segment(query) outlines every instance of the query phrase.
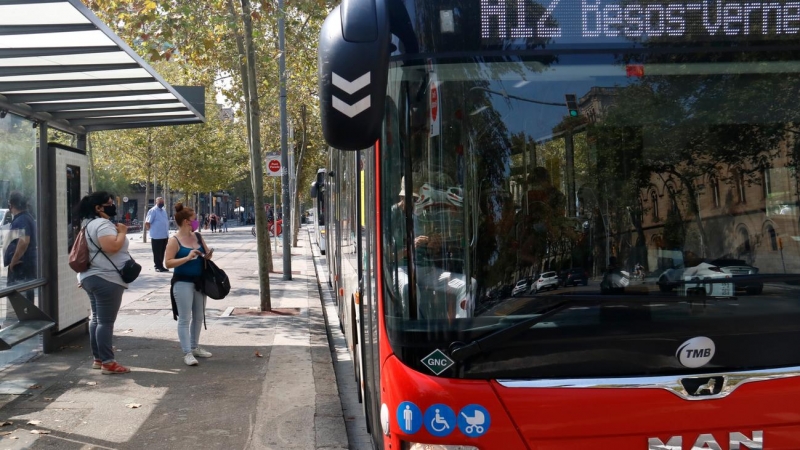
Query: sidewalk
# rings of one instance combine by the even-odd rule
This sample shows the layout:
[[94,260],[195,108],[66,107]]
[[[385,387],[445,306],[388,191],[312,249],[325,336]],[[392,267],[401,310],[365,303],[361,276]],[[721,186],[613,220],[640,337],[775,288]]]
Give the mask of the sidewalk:
[[[200,344],[215,355],[194,367],[184,366],[169,301],[169,275],[154,272],[149,246],[138,237],[131,238],[130,251],[145,269],[126,294],[115,328],[114,342],[119,362],[133,369],[129,375],[103,375],[92,369],[88,337],[74,342],[62,350],[0,371],[0,423],[13,422],[1,427],[0,449],[179,448],[225,449],[347,449],[348,441],[326,331],[308,232],[301,228],[298,248],[292,248],[293,281],[283,281],[281,273],[270,275],[272,307],[280,310],[268,316],[259,315],[257,247],[248,227],[231,228],[230,233],[202,233],[209,246],[215,247],[215,260],[230,276],[233,290],[225,300],[207,300],[206,329],[201,334]],[[281,245],[273,258],[277,270],[282,268]]]

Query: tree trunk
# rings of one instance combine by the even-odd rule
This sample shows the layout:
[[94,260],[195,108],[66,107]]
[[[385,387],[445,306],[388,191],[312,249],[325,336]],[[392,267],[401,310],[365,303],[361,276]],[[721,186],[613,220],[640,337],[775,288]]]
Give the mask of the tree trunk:
[[141,223],[142,229],[142,242],[145,243],[147,242],[147,231],[145,228],[145,222],[147,214],[146,201],[149,196],[149,180],[145,185],[145,199],[143,203],[145,204],[142,210],[143,214]]
[[145,225],[148,209],[147,201],[149,197],[150,176],[153,175],[152,150],[152,136],[148,131],[147,136],[147,164],[145,188],[145,194],[142,211],[143,214],[141,223],[142,231],[142,242],[147,244],[147,230],[145,229]]
[[301,105],[301,110],[302,132],[302,137],[299,156],[296,164],[295,173],[295,185],[293,203],[294,207],[292,216],[293,220],[292,246],[297,248],[298,237],[300,225],[300,208],[299,201],[300,191],[297,186],[299,180],[300,170],[305,148],[307,144],[307,134],[306,111],[305,105]]
[[87,149],[89,180],[89,192],[91,193],[96,191],[96,183],[94,165],[94,159],[93,150],[92,146],[91,133],[87,133]]
[[[247,111],[250,121],[250,150],[252,183],[256,221],[260,287],[261,311],[271,311],[271,302],[269,286],[269,274],[272,269],[271,255],[267,233],[266,213],[263,207],[263,169],[261,155],[260,122],[260,110],[257,91],[255,64],[255,52],[252,39],[252,22],[249,0],[241,0],[242,8],[242,19],[244,26],[244,45],[241,44],[241,38],[239,33],[235,31],[237,38],[237,46],[239,50],[240,61],[246,61],[246,65],[239,64],[243,81],[247,86]],[[229,8],[233,9],[231,0],[229,0]]]

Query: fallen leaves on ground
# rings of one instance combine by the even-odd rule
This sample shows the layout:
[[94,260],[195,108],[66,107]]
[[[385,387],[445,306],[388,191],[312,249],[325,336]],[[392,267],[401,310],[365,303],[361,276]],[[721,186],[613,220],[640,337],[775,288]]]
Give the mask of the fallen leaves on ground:
[[133,409],[140,408],[141,406],[141,404],[135,403],[129,403],[131,404],[126,404],[127,407]]
[[260,358],[264,356],[258,351],[255,351],[255,355],[253,356],[258,357]]
[[47,401],[52,401],[55,399],[51,397],[44,397],[44,400]]
[[90,382],[85,383],[90,386],[94,386],[97,385],[97,382],[93,381],[88,381]]
[[31,430],[31,434],[50,434],[50,431],[48,430]]
[[42,386],[38,384],[34,384],[27,387],[30,389],[40,389]]
[[125,330],[120,332],[120,333],[125,334],[125,333],[129,333],[133,332],[133,329],[127,329]]
[[7,436],[12,434],[14,432],[12,431],[3,431],[5,432],[0,432],[0,436]]
[[42,422],[39,420],[31,420],[27,422],[27,425],[38,425]]
[[13,425],[13,422],[7,421],[3,421],[5,422],[0,422],[0,427]]

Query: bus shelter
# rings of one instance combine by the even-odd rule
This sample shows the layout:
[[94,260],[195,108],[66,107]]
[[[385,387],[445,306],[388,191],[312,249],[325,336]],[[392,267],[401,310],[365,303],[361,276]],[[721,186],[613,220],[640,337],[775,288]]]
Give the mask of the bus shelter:
[[[16,191],[22,193],[36,222],[36,278],[8,282],[6,260],[0,269],[0,302],[7,312],[0,326],[0,363],[15,351],[40,342],[29,338],[41,335],[44,352],[52,352],[77,335],[86,333],[89,314],[88,297],[77,286],[75,274],[68,266],[68,254],[77,229],[73,208],[89,190],[87,136],[91,131],[204,123],[204,88],[171,86],[151,67],[78,0],[0,0],[0,246],[7,245],[2,236],[10,237],[7,208],[9,193]],[[72,135],[71,145],[51,143],[52,129]]]

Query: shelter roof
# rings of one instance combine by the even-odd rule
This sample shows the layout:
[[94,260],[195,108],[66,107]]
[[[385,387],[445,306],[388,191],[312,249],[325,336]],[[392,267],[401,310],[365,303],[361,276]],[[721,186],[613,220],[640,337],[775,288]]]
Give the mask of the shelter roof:
[[204,87],[172,87],[150,66],[78,0],[0,0],[0,109],[27,117],[32,120],[46,121],[52,127],[81,134],[98,130],[193,124],[205,122]]

